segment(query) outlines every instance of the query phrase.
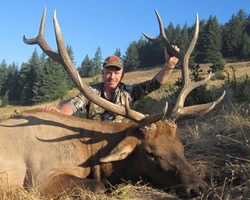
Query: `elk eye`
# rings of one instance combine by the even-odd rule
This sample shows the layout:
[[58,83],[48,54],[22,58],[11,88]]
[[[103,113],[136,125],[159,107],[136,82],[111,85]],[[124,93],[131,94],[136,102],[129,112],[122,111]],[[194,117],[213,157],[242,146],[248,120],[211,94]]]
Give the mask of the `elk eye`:
[[146,152],[147,157],[148,157],[152,160],[156,160],[156,156],[151,152]]

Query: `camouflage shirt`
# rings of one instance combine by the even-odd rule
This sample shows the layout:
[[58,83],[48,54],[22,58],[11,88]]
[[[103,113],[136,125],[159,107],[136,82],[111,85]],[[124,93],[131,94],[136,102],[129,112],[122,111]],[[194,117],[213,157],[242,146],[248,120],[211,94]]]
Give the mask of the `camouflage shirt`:
[[[135,101],[142,98],[153,91],[157,89],[161,86],[159,82],[155,79],[153,79],[142,83],[136,84],[126,85],[122,83],[118,84],[120,85],[114,90],[112,97],[113,96],[112,100],[108,100],[118,105],[126,106],[125,105],[125,100],[127,95],[129,100],[131,108]],[[78,111],[82,111],[86,110],[87,114],[87,118],[103,121],[107,121],[120,122],[124,120],[124,117],[121,116],[113,113],[102,108],[91,102],[87,99],[81,94],[79,94],[79,95],[70,100],[69,103],[71,106],[74,113]],[[88,87],[90,87],[95,93],[104,98],[104,83],[99,83]]]

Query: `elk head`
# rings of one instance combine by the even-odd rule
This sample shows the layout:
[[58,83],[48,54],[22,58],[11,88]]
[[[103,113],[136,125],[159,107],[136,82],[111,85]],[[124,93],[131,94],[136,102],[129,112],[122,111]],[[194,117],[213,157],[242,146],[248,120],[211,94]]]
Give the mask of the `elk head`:
[[[168,120],[162,120],[167,111],[167,104],[161,113],[151,116],[144,115],[129,108],[129,103],[127,102],[125,107],[114,104],[93,93],[91,89],[82,81],[67,52],[56,16],[56,11],[53,18],[55,33],[57,44],[58,52],[51,49],[44,38],[44,30],[46,14],[46,9],[44,9],[43,15],[38,36],[32,39],[22,38],[26,44],[38,44],[45,53],[54,60],[62,64],[77,87],[83,95],[91,101],[107,110],[126,117],[138,123],[137,125],[128,130],[127,135],[107,156],[100,159],[100,162],[111,162],[125,159],[130,154],[134,151],[136,157],[135,162],[138,172],[149,177],[164,188],[169,187],[170,184],[182,189],[189,195],[194,191],[198,192],[204,188],[204,183],[194,171],[185,158],[183,145],[176,136],[177,121],[201,115],[213,109],[215,105],[221,101],[225,93],[215,101],[210,103],[199,105],[184,107],[184,102],[188,94],[194,89],[205,83],[211,78],[211,74],[204,80],[197,82],[192,82],[189,77],[189,73],[188,64],[190,55],[197,41],[199,28],[198,15],[196,21],[196,27],[194,36],[184,57],[183,71],[182,74],[184,81],[184,85],[180,93],[175,106]],[[163,24],[159,15],[156,10],[161,32],[160,38],[153,39],[144,34],[149,40],[156,42],[161,42],[168,51],[173,55],[182,59],[182,54],[175,51],[169,43],[165,34]]]

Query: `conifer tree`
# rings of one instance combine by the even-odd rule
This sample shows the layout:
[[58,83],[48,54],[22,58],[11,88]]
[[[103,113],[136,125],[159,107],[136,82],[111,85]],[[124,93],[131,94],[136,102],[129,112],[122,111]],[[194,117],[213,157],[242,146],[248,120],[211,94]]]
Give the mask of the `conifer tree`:
[[33,102],[36,104],[45,102],[50,101],[54,98],[51,97],[51,94],[55,89],[53,84],[52,84],[54,80],[53,75],[53,66],[50,65],[50,60],[49,62],[44,53],[43,53],[40,57],[40,66],[38,72],[38,76],[37,74],[36,80],[33,87],[33,91],[34,95],[33,98]]
[[114,51],[114,55],[120,58],[122,58],[122,56],[120,48],[116,48],[115,53]]
[[3,97],[1,107],[6,107],[9,103],[9,101],[8,96],[9,92],[8,89]]
[[5,60],[3,60],[0,65],[0,96],[2,96],[6,93],[7,89],[6,87],[6,83],[8,76],[7,68],[7,64]]
[[21,97],[20,101],[21,105],[31,105],[35,103],[32,100],[34,95],[33,91],[33,87],[38,73],[39,63],[39,59],[38,54],[36,49],[35,49],[32,54],[31,58],[30,58],[29,62],[23,65],[21,70],[20,75],[22,86]]
[[[193,53],[195,57],[194,61],[197,63],[204,63],[204,55],[202,56],[200,52],[202,52],[204,47],[205,45],[206,47],[206,39],[205,28],[207,24],[207,21],[205,20],[201,20],[199,26],[199,34],[196,46],[194,50],[194,53]],[[191,33],[192,37],[194,33]]]
[[210,16],[210,17],[205,27],[204,26],[204,31],[199,42],[199,51],[197,55],[197,59],[199,62],[206,63],[213,63],[213,68],[212,66],[213,71],[219,71],[224,69],[224,63],[222,59],[221,48],[222,48],[221,29],[221,28],[216,17],[214,17]]
[[129,46],[125,54],[124,61],[125,70],[128,71],[133,71],[135,70],[140,66],[139,57],[136,41],[133,41]]
[[250,58],[250,38],[246,32],[243,34],[242,41],[242,48],[240,54],[240,56],[241,58],[246,60]]
[[170,22],[166,30],[165,31],[167,37],[171,44],[172,42],[172,45],[174,40],[175,42],[175,30],[174,26],[172,22]]
[[181,46],[180,45],[179,43],[182,36],[182,32],[180,24],[178,24],[175,29],[175,37],[173,43],[175,45]]
[[102,48],[98,47],[95,54],[94,59],[93,57],[92,62],[93,64],[89,73],[89,76],[92,77],[96,75],[101,73],[102,67],[102,56],[101,49]]
[[178,43],[179,47],[182,51],[186,52],[188,46],[190,41],[189,42],[189,38],[188,27],[186,23],[185,24],[182,30],[181,31],[181,36],[179,37],[179,41]]
[[241,11],[239,11],[239,15],[235,16],[236,15],[232,15],[232,17],[226,25],[224,26],[222,35],[223,41],[223,47],[222,51],[224,56],[227,57],[239,57],[240,51],[241,53],[242,43],[242,38],[244,31],[244,20],[243,16],[244,16]]
[[18,82],[18,65],[15,63],[14,63],[8,66],[8,79],[7,83],[8,91],[8,100],[10,101],[17,100],[18,98],[17,94],[16,90],[17,92]]
[[[32,99],[35,104],[52,101],[65,96],[68,90],[72,88],[73,84],[66,71],[61,64],[58,63],[51,59],[46,57],[43,53],[40,58],[40,66],[33,88],[33,99]],[[72,50],[69,46],[67,49],[70,56],[73,62],[73,52]]]
[[[139,61],[141,66],[144,67],[150,65],[149,58],[151,54],[151,48],[148,48],[148,42],[144,39],[141,37],[139,41],[137,42],[136,47],[138,50]],[[152,57],[151,58],[152,60]]]
[[89,77],[89,74],[91,69],[93,65],[92,61],[90,60],[88,55],[87,54],[81,64],[80,68],[78,68],[79,73],[81,77]]

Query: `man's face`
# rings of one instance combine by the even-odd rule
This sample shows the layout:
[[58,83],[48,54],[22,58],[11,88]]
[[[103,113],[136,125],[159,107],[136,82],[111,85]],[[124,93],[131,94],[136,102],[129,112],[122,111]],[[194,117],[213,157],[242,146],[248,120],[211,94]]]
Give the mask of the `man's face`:
[[105,67],[102,72],[104,82],[106,90],[107,89],[112,89],[112,90],[116,88],[122,79],[123,77],[123,69],[120,69],[114,66],[108,66],[110,67]]

